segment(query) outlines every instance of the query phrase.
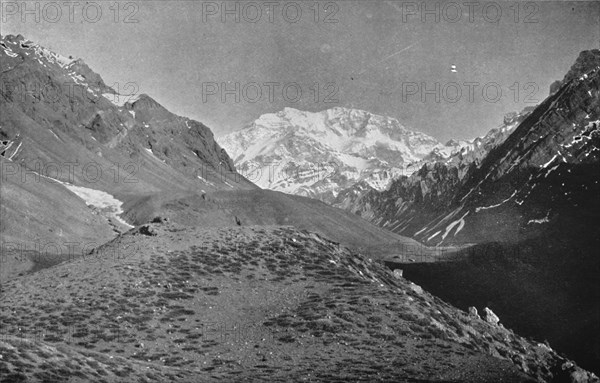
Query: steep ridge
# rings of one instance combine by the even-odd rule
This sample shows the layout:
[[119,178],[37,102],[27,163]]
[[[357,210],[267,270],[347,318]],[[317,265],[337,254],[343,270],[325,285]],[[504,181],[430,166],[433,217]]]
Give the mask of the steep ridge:
[[595,275],[600,269],[600,260],[596,255],[600,242],[600,228],[597,223],[600,216],[600,77],[600,51],[594,50],[582,53],[557,90],[524,119],[504,141],[489,152],[477,166],[474,162],[462,179],[457,168],[438,163],[423,168],[412,177],[399,180],[384,193],[368,192],[351,208],[372,221],[403,235],[407,235],[429,245],[444,245],[481,244],[465,252],[463,262],[434,265],[405,265],[406,276],[460,307],[477,304],[487,304],[504,319],[507,324],[521,333],[545,339],[579,360],[585,367],[597,369],[600,364],[600,295]]
[[580,381],[595,381],[593,376],[579,369],[546,345],[529,342],[501,326],[494,325],[455,309],[377,263],[347,251],[313,233],[282,226],[211,228],[195,228],[159,222],[137,227],[83,259],[78,259],[2,285],[1,328],[11,334],[0,341],[0,372],[18,381],[66,380],[73,378],[126,382],[141,378],[145,381],[240,381],[244,380],[295,381],[303,379],[326,382],[357,381],[421,381],[502,382],[561,381],[575,376]]
[[219,142],[232,156],[238,170],[263,188],[316,198],[330,203],[339,192],[359,182],[367,184],[377,190],[385,190],[393,179],[414,169],[415,165],[435,149],[439,155],[446,157],[460,149],[464,143],[452,142],[445,146],[433,138],[422,133],[408,130],[396,119],[377,115],[361,110],[337,107],[332,109],[314,113],[288,108],[276,113],[262,115],[249,126],[220,138]]
[[[222,176],[203,177],[205,173],[228,174],[235,177],[233,164],[226,152],[219,147],[209,129],[200,123],[172,114],[147,95],[133,93],[138,85],[132,84],[123,88],[127,91],[131,88],[131,94],[123,95],[105,85],[99,75],[93,72],[80,60],[67,60],[19,36],[2,37],[3,66],[2,71],[2,139],[12,146],[4,155],[30,169],[51,170],[63,181],[84,185],[93,183],[99,189],[114,193],[129,193],[141,191],[159,191],[167,188],[219,190],[231,188],[222,182]],[[241,179],[234,188],[252,188],[252,184]],[[70,175],[64,165],[74,163],[79,166]],[[46,169],[51,163],[64,166],[58,169]]]
[[[587,66],[581,68],[580,59],[574,67],[577,73],[570,72],[565,78],[573,78],[526,117],[500,145],[496,145],[481,159],[467,160],[465,166],[440,162],[425,165],[411,177],[404,177],[393,183],[389,190],[380,193],[371,191],[355,202],[345,204],[350,210],[394,231],[434,245],[495,240],[517,241],[537,234],[534,223],[545,218],[552,205],[570,207],[574,210],[588,211],[585,203],[594,201],[592,197],[597,184],[596,173],[592,171],[583,179],[572,172],[574,167],[583,169],[596,167],[600,153],[598,145],[598,67],[600,63],[597,51],[593,51],[595,59],[587,61]],[[553,196],[549,197],[547,188],[551,183]],[[489,230],[487,222],[493,222],[495,230]],[[336,205],[345,205],[342,198]],[[587,58],[589,53],[581,53]]]

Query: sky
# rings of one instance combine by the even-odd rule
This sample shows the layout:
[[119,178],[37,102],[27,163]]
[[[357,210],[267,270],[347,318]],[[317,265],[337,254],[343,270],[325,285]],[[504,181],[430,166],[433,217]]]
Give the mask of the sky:
[[441,141],[474,138],[501,124],[504,115],[538,103],[548,96],[550,84],[564,76],[581,51],[600,48],[600,2],[537,2],[359,1],[97,1],[93,2],[45,1],[9,2],[2,0],[1,34],[19,34],[62,55],[81,58],[110,85],[121,93],[146,93],[173,112],[205,123],[219,136],[246,126],[262,114],[276,112],[288,107],[310,111],[319,111],[338,106],[361,109],[398,119],[407,128],[427,133]]

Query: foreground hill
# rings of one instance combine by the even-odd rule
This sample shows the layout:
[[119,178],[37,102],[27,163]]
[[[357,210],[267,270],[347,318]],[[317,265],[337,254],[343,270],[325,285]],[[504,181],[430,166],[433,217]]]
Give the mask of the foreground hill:
[[2,286],[0,322],[7,335],[0,341],[0,371],[14,381],[66,381],[70,378],[100,381],[183,381],[244,380],[341,382],[350,379],[357,381],[419,381],[504,382],[555,381],[573,376],[581,381],[594,381],[592,376],[577,368],[545,345],[533,343],[500,326],[494,325],[455,309],[377,263],[350,252],[316,234],[287,227],[248,227],[194,228],[158,221],[128,232],[86,257],[10,281]]

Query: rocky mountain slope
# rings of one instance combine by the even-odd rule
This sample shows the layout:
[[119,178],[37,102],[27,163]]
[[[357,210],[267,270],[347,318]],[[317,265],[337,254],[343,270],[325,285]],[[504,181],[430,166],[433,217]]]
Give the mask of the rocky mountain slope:
[[262,188],[316,198],[330,203],[340,191],[358,183],[364,183],[377,190],[385,190],[393,179],[414,169],[414,164],[429,155],[435,148],[437,155],[447,157],[467,143],[451,142],[445,146],[433,138],[422,133],[411,131],[402,126],[396,119],[372,114],[365,111],[338,107],[316,113],[287,108],[277,113],[263,115],[249,126],[220,138],[219,142],[231,155],[238,170]]
[[[125,193],[131,190],[163,190],[166,182],[182,188],[194,187],[214,190],[230,188],[215,176],[210,181],[197,178],[210,169],[214,173],[230,173],[234,171],[233,162],[214,140],[211,130],[198,122],[172,114],[146,94],[135,94],[135,84],[120,90],[111,89],[81,60],[66,59],[19,36],[2,37],[2,100],[1,139],[7,143],[3,156],[34,170],[37,164],[49,166],[50,161],[63,165],[69,161],[83,166],[93,162],[103,169],[102,174],[95,177],[76,168],[70,181],[67,170],[60,172],[58,178],[64,181],[86,184],[94,183],[99,187]],[[122,169],[124,181],[115,183],[115,163],[123,167],[130,162],[134,163],[131,169]],[[249,187],[250,183],[239,181],[237,188]],[[123,95],[119,91],[133,93]]]
[[58,254],[67,252],[65,244],[76,242],[80,250],[83,245],[101,244],[113,238],[116,233],[129,229],[128,225],[118,219],[122,203],[143,194],[180,190],[206,192],[217,190],[252,189],[257,187],[236,173],[230,158],[215,141],[210,129],[198,122],[172,114],[147,95],[122,95],[109,87],[82,61],[64,57],[19,36],[8,35],[1,38],[0,45],[0,155],[2,163],[0,196],[2,220],[0,226],[3,244],[10,243],[3,257],[7,260],[1,273],[5,277],[12,268],[8,264],[12,250]]
[[[600,260],[595,255],[599,246],[600,188],[600,51],[594,50],[582,53],[556,90],[514,128],[511,134],[479,161],[471,162],[467,168],[441,162],[425,166],[411,176],[398,179],[384,192],[368,191],[346,205],[349,209],[394,232],[409,236],[429,245],[455,245],[495,243],[491,249],[479,246],[475,252],[466,254],[468,260],[462,263],[419,268],[415,272],[426,287],[437,292],[455,304],[480,301],[496,303],[494,309],[512,326],[522,332],[536,336],[547,336],[549,340],[591,367],[600,365],[600,331],[597,318],[600,311],[597,279],[592,275],[600,270]],[[512,291],[504,296],[493,291]]]
[[[313,233],[282,226],[198,228],[157,221],[126,233],[89,256],[47,269],[2,285],[0,323],[7,334],[0,342],[0,372],[10,381],[65,381],[71,378],[112,382],[147,381],[306,381],[340,382],[349,379],[356,381],[420,381],[505,382],[562,381],[571,377],[592,382],[595,378],[562,357],[546,345],[527,341],[509,330],[453,308],[375,262],[354,254]],[[114,249],[129,249],[117,254]]]
[[[517,240],[522,239],[537,220],[551,221],[552,205],[561,206],[566,205],[574,209],[587,209],[586,203],[596,187],[596,174],[592,172],[584,179],[577,179],[577,170],[596,167],[600,153],[598,142],[599,109],[598,96],[598,69],[600,62],[597,51],[584,68],[574,64],[576,75],[571,72],[564,77],[572,79],[522,120],[517,118],[518,127],[507,126],[499,130],[513,133],[500,139],[501,144],[492,141],[491,150],[482,150],[483,158],[476,152],[465,161],[461,153],[448,160],[425,165],[410,177],[403,177],[392,184],[389,190],[382,192],[371,192],[356,202],[348,205],[351,210],[383,226],[430,244],[477,242],[490,239]],[[520,212],[509,216],[513,224],[497,221],[506,209]],[[490,231],[482,222],[490,222],[504,229]],[[550,196],[545,185],[552,186]]]

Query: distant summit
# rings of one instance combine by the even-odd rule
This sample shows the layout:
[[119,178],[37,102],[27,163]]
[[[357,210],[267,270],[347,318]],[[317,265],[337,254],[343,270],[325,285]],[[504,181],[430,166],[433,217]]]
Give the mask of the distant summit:
[[363,181],[375,190],[385,190],[394,178],[411,170],[409,164],[420,161],[434,149],[445,147],[434,138],[422,133],[408,130],[396,119],[378,115],[362,110],[337,107],[316,113],[287,108],[278,112],[263,115],[247,127],[218,139],[219,143],[230,153],[239,171],[245,174],[261,187],[293,194],[314,197],[330,203],[341,190]]

